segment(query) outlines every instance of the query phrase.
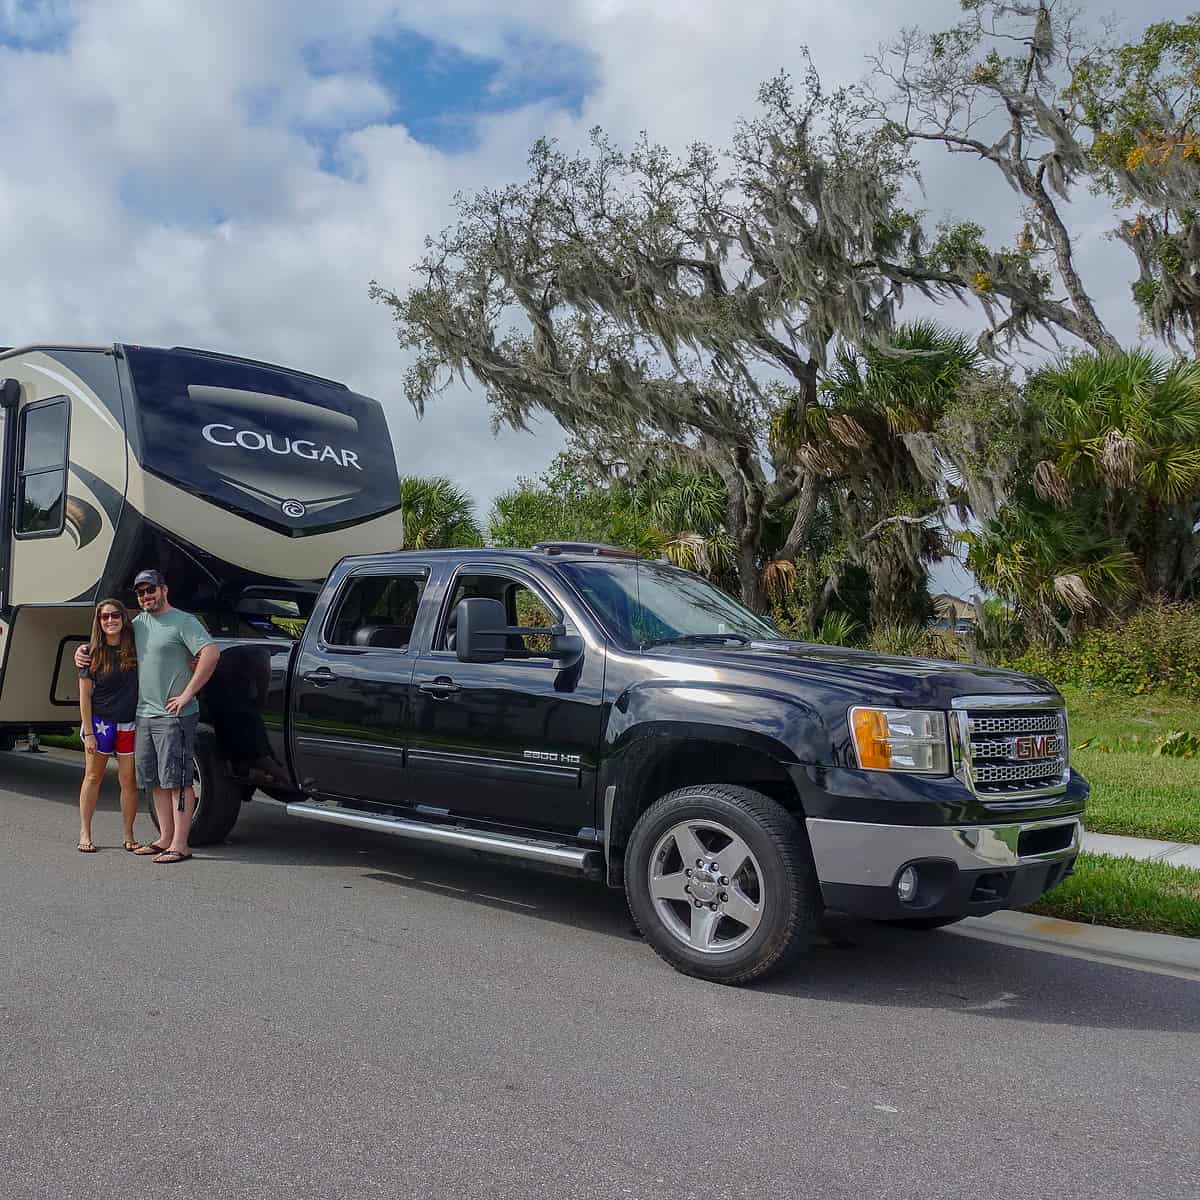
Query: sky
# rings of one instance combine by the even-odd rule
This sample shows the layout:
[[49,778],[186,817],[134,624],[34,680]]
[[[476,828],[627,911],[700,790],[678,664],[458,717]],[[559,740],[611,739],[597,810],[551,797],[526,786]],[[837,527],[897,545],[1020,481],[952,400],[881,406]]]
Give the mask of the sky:
[[[752,113],[757,84],[782,69],[797,71],[808,45],[827,84],[849,82],[865,71],[864,54],[914,20],[915,6],[870,0],[838,5],[772,0],[389,0],[0,0],[0,263],[0,344],[60,341],[189,345],[274,361],[337,379],[384,402],[402,473],[448,475],[474,495],[482,510],[519,475],[537,475],[564,442],[552,421],[527,434],[492,434],[482,392],[453,386],[418,421],[403,396],[404,358],[386,309],[367,298],[371,279],[403,292],[428,235],[452,222],[454,193],[522,179],[529,144],[543,134],[580,148],[595,124],[626,145],[643,130],[669,146],[726,140],[738,116]],[[934,218],[954,210],[1008,233],[1014,206],[989,168],[939,153],[925,156],[926,206]],[[1103,211],[1079,200],[1080,257],[1087,282],[1124,339],[1137,340],[1129,312],[1127,252],[1104,239]],[[918,17],[925,28],[948,26],[958,14],[955,0],[922,0]],[[1145,0],[1135,23],[1184,16],[1194,2]],[[941,315],[968,330],[982,327],[976,310],[952,304]]]

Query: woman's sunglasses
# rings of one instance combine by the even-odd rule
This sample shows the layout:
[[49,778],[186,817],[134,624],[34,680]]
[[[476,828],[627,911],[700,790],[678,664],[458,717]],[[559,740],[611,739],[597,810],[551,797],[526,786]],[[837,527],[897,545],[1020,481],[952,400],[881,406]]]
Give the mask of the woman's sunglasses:
[[112,611],[99,613],[99,618],[102,622],[113,621],[123,621],[123,613]]

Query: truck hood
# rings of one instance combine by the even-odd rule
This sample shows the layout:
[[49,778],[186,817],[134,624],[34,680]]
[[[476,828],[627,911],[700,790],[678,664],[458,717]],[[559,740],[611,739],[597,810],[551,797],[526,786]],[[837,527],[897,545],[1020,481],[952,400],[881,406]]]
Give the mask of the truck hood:
[[865,700],[901,706],[949,709],[952,698],[964,695],[1027,693],[1056,695],[1056,689],[1044,678],[1003,669],[943,661],[877,654],[870,651],[781,640],[740,645],[696,645],[655,647],[649,654],[706,666],[717,671],[720,681],[736,686],[773,686],[781,690],[800,689],[809,700],[832,702]]

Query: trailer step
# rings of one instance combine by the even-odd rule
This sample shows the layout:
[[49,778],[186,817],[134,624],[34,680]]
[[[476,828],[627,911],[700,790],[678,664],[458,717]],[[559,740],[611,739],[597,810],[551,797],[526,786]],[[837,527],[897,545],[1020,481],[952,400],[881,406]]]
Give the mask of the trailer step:
[[369,830],[416,841],[426,841],[524,860],[574,871],[592,878],[603,878],[602,857],[598,851],[582,849],[564,844],[426,822],[365,812],[332,802],[303,801],[286,804],[286,813],[297,817]]

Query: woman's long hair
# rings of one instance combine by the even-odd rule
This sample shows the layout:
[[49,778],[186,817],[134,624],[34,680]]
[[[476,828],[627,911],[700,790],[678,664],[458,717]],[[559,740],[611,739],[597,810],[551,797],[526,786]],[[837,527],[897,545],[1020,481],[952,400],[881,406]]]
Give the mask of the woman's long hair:
[[[120,600],[108,597],[95,605],[89,645],[91,671],[94,677],[112,670],[132,671],[137,669],[136,649],[129,612]],[[107,607],[117,608],[122,616],[119,645],[114,647],[107,643],[100,619],[100,611]]]

